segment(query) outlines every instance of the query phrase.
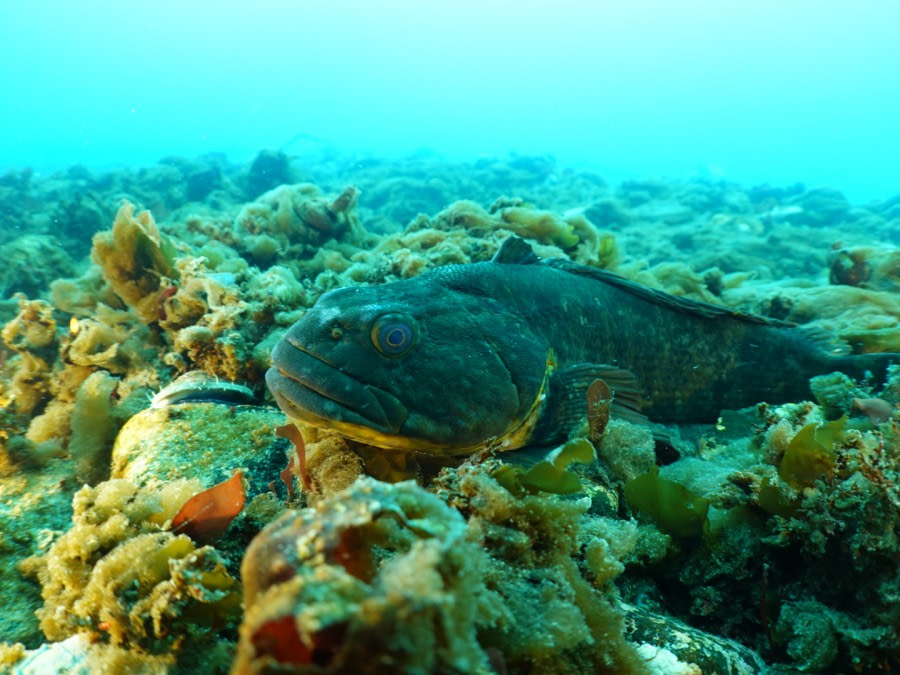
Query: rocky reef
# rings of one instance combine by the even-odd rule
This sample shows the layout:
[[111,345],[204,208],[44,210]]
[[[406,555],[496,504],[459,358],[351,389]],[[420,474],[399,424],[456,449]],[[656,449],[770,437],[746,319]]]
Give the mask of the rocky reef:
[[287,428],[262,383],[272,347],[322,293],[335,288],[412,277],[440,265],[487,261],[511,233],[527,240],[541,257],[566,257],[668,292],[802,324],[859,353],[900,350],[900,199],[852,206],[835,190],[633,180],[612,188],[594,174],[560,169],[547,157],[453,165],[431,160],[302,163],[269,151],[242,167],[218,157],[169,158],[156,167],[99,174],[77,167],[47,178],[23,170],[0,177],[0,247],[7,263],[0,275],[0,598],[0,668],[25,674],[79,666],[91,671],[192,672],[455,672],[892,672],[900,668],[900,544],[900,364],[881,387],[836,373],[812,380],[813,400],[723,412],[717,424],[649,428],[607,415],[600,395],[584,403],[584,427],[550,457],[486,448],[465,461],[378,450],[323,430]]

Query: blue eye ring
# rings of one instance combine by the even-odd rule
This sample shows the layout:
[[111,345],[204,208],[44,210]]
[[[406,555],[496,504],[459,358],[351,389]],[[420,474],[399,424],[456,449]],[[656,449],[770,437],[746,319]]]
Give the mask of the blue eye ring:
[[371,332],[371,338],[375,347],[382,355],[390,357],[398,357],[408,352],[414,344],[416,336],[415,324],[411,317],[401,314],[392,313],[381,316],[374,322]]

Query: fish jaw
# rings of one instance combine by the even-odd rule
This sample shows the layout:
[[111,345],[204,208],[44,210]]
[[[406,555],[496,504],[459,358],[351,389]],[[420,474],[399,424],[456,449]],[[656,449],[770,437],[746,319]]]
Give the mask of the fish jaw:
[[361,420],[359,414],[305,386],[300,382],[282,373],[277,367],[273,366],[266,372],[266,382],[279,407],[292,422],[335,431],[350,440],[384,449],[423,452],[439,455],[468,454],[474,450],[450,448],[427,440],[411,437],[383,428],[376,428],[371,420]]
[[439,455],[470,454],[483,446],[464,448],[451,447],[409,434],[404,427],[411,415],[401,401],[387,391],[357,381],[296,345],[283,341],[273,351],[273,366],[266,372],[266,382],[279,407],[290,420],[319,428],[333,430],[354,441],[390,450],[416,451]]
[[[427,433],[411,435],[406,427],[408,421],[417,428],[428,424],[417,415],[410,414],[400,400],[381,389],[358,382],[306,351],[283,340],[273,351],[273,366],[266,372],[266,382],[279,407],[292,421],[320,428],[333,430],[352,440],[390,450],[414,451],[437,455],[468,455],[484,448],[483,442],[470,446],[452,446],[429,439]],[[522,427],[517,423],[503,438],[503,450],[519,447],[524,439],[513,433]]]
[[300,348],[283,340],[273,351],[273,366],[266,372],[266,382],[280,408],[291,418],[316,426],[337,428],[337,423],[368,429],[375,434],[397,435],[409,414],[402,402],[384,390],[358,381]]

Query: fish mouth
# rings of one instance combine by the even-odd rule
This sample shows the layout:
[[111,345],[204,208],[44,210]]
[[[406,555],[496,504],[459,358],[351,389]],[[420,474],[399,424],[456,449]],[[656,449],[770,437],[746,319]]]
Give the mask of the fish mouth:
[[[385,390],[358,381],[298,346],[282,340],[272,351],[273,366],[266,372],[266,382],[278,405],[287,416],[318,427],[335,428],[360,428],[382,434],[397,435],[410,413],[399,399]],[[369,434],[363,432],[361,440],[368,440]]]

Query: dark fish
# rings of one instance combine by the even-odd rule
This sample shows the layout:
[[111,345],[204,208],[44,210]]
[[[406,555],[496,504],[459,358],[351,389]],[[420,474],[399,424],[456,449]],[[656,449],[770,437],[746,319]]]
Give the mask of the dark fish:
[[632,410],[660,422],[711,422],[722,410],[744,407],[762,401],[777,403],[806,399],[811,376],[838,370],[859,377],[869,370],[882,377],[889,362],[900,362],[900,354],[845,355],[793,325],[652,290],[609,272],[558,259],[539,261],[524,240],[508,238],[491,262],[442,267],[415,278],[376,286],[339,289],[325,294],[272,351],[273,363],[265,378],[280,407],[291,419],[336,430],[350,438],[381,447],[460,455],[477,450],[491,438],[507,449],[561,440],[586,413],[585,394],[592,381],[602,378],[614,392],[619,414]]

